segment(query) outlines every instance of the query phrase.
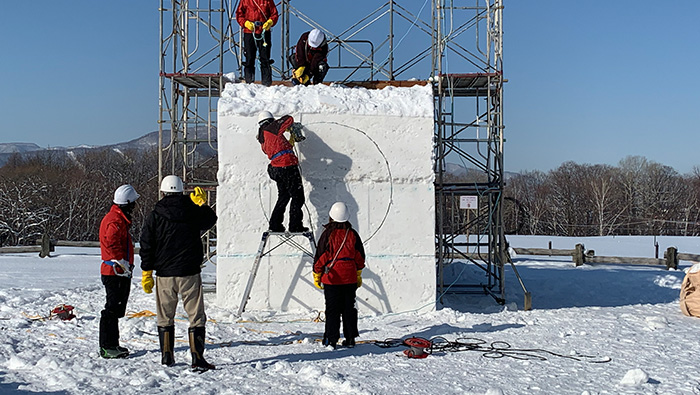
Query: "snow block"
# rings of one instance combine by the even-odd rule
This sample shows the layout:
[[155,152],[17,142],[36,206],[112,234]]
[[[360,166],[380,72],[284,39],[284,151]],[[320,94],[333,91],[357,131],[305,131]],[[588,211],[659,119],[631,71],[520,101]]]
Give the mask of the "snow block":
[[[268,161],[256,139],[258,111],[269,110],[277,117],[289,114],[302,124],[306,139],[295,147],[299,157],[306,198],[304,221],[318,240],[333,202],[344,201],[350,210],[350,221],[363,239],[367,257],[362,286],[356,294],[360,313],[398,312],[434,305],[436,294],[434,243],[435,216],[433,158],[433,101],[431,87],[425,86],[372,90],[334,86],[290,87],[228,84],[220,99],[218,111],[219,186],[217,190],[217,301],[220,306],[235,309],[239,307],[260,241],[276,198],[276,186],[266,173]],[[324,310],[324,295],[312,283],[312,258],[291,246],[281,245],[262,259],[246,310]],[[309,247],[309,240],[299,235],[294,240],[304,247]],[[272,235],[267,247],[278,245],[280,237]],[[285,216],[285,227],[288,223],[288,211]]]

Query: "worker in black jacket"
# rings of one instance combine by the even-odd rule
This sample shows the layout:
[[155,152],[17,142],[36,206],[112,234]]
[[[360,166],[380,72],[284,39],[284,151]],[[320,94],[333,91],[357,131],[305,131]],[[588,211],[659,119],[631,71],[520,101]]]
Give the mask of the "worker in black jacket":
[[324,34],[318,29],[314,29],[301,35],[295,48],[295,52],[290,57],[290,61],[294,69],[292,81],[293,85],[300,85],[319,84],[323,82],[329,68],[327,61],[327,57],[329,50],[328,44]]
[[206,196],[202,189],[198,187],[188,196],[183,194],[183,181],[173,174],[162,179],[161,190],[165,195],[146,219],[140,237],[140,250],[143,290],[151,294],[154,283],[153,270],[156,275],[156,288],[157,322],[163,364],[170,366],[174,364],[174,320],[179,294],[189,319],[189,339],[192,358],[192,370],[203,371],[216,368],[203,358],[206,320],[201,277],[201,265],[204,255],[200,237],[202,231],[206,231],[214,225],[217,218],[215,212],[206,203]]

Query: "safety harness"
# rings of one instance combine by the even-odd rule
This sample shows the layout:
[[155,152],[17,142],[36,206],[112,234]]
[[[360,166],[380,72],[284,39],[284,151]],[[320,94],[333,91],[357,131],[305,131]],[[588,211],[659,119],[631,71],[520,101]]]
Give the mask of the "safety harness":
[[330,262],[325,264],[323,268],[323,272],[324,274],[328,274],[337,261],[337,258],[344,245],[347,238],[347,236],[349,232],[349,228],[347,228],[343,240],[334,257]]
[[270,160],[271,161],[275,159],[280,156],[284,155],[285,154],[289,154],[293,153],[293,151],[288,149],[289,150],[283,150],[278,152],[271,157]]
[[121,262],[117,260],[104,260],[103,263],[112,267],[115,275],[123,277],[132,278],[132,273],[129,263],[125,261]]

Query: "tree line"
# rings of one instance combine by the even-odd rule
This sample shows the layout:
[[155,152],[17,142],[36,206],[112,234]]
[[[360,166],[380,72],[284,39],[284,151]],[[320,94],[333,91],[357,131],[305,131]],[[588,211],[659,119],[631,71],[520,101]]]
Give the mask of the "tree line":
[[629,156],[619,162],[618,166],[579,164],[568,162],[549,172],[534,171],[522,173],[509,178],[504,189],[503,211],[505,229],[517,234],[573,236],[642,235],[667,235],[700,236],[700,167],[695,167],[691,174],[682,175],[670,167],[636,156]]
[[[636,156],[624,158],[617,166],[580,164],[568,161],[550,172],[532,171],[510,176],[506,181],[502,197],[505,233],[564,236],[647,235],[671,235],[700,236],[700,168],[696,167],[691,174],[681,175],[670,167]],[[73,155],[47,152],[40,155],[14,155],[0,170],[0,245],[33,245],[47,232],[53,240],[97,241],[100,221],[111,205],[114,190],[122,184],[131,183],[141,196],[133,214],[132,235],[138,240],[144,217],[150,212],[158,198],[157,149],[120,151],[110,150],[92,150]],[[458,218],[453,221],[466,222],[465,210],[447,208]],[[472,174],[463,178],[478,182],[479,175]]]
[[157,149],[137,150],[123,152],[112,150],[92,150],[73,155],[50,151],[34,155],[13,155],[0,170],[0,245],[33,245],[47,232],[53,240],[97,241],[100,221],[110,208],[115,189],[122,184],[132,184],[140,196],[133,214],[132,235],[138,239],[144,218],[152,209],[158,198]]

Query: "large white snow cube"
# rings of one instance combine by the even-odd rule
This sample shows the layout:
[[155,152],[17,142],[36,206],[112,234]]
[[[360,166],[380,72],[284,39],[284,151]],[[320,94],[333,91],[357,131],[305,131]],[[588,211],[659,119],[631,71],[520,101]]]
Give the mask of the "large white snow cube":
[[[256,139],[258,112],[268,110],[277,118],[288,114],[304,125],[303,132],[307,139],[295,146],[299,157],[306,198],[303,222],[314,231],[316,241],[328,219],[328,211],[335,201],[344,201],[351,212],[350,221],[363,239],[367,256],[362,285],[357,294],[358,309],[363,313],[399,312],[434,305],[436,294],[434,243],[435,216],[433,158],[433,98],[430,86],[403,88],[390,87],[379,90],[333,86],[292,87],[228,84],[219,101],[218,112],[219,186],[217,190],[217,297],[219,306],[239,308],[261,239],[277,195],[276,185],[267,175],[268,160]],[[324,293],[314,287],[312,281],[312,259],[297,248],[283,244],[262,258],[246,310],[324,310]],[[293,239],[305,248],[310,248],[308,239],[298,235]],[[280,237],[271,235],[267,248],[279,245]],[[285,212],[285,227],[289,218]]]

